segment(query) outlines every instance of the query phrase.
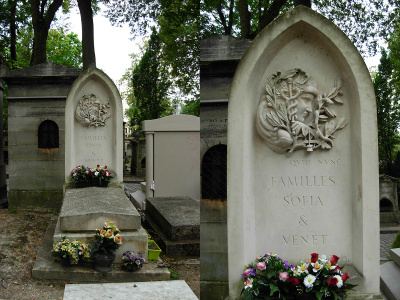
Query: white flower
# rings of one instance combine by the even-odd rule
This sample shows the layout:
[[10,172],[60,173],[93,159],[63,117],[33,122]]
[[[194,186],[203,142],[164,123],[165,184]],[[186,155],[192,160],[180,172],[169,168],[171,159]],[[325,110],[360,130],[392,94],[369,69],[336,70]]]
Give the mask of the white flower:
[[326,256],[327,255],[321,255],[319,258],[319,260],[323,263],[329,262],[328,261],[328,260]]
[[308,269],[307,271],[309,265],[306,263],[305,263],[301,264],[301,265],[297,267],[297,272],[300,273],[300,274],[306,272],[304,273],[308,273]]
[[139,265],[141,264],[140,260],[136,260],[135,262],[138,266]]
[[335,275],[334,278],[336,278],[338,282],[337,282],[336,286],[339,288],[341,288],[343,285],[343,281],[340,275]]
[[324,266],[318,262],[315,263],[311,263],[311,264],[313,267],[313,272],[316,273]]
[[250,278],[246,280],[244,284],[245,284],[245,289],[252,288],[253,279]]
[[313,284],[316,279],[317,278],[313,275],[310,274],[306,276],[304,280],[304,285],[308,288],[312,288],[313,286]]
[[93,174],[96,176],[98,176],[99,172],[97,171]]

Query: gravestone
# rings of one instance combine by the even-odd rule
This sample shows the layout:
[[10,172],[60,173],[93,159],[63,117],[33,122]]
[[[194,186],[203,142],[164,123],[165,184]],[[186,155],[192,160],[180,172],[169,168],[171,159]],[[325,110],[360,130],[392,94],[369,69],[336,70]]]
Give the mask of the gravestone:
[[379,296],[379,247],[378,166],[376,109],[374,91],[368,69],[351,41],[331,22],[312,10],[299,6],[274,21],[255,38],[244,55],[233,79],[228,108],[228,233],[229,293],[231,297],[238,297],[244,284],[241,276],[244,266],[260,255],[273,251],[284,259],[296,264],[301,260],[308,259],[313,252],[329,256],[334,254],[340,257],[340,262],[357,275],[357,294]]
[[[146,260],[148,255],[147,234],[141,226],[141,218],[138,212],[126,196],[123,190],[123,160],[123,136],[122,101],[117,88],[110,78],[98,68],[90,68],[81,74],[73,84],[67,97],[65,115],[65,138],[66,142],[65,157],[65,189],[64,198],[53,239],[56,243],[63,236],[85,242],[90,242],[93,238],[93,234],[95,230],[109,220],[113,221],[120,229],[123,240],[122,246],[116,252],[117,257],[115,262],[122,263],[122,253],[129,250],[141,253]],[[71,170],[80,165],[93,168],[98,165],[103,166],[107,165],[113,177],[107,188],[97,187],[92,187],[77,189],[68,184]]]
[[121,98],[116,86],[108,76],[97,68],[92,68],[85,72],[76,80],[69,93],[67,98],[65,123],[66,133],[65,142],[66,146],[65,159],[65,177],[67,181],[71,170],[79,165],[83,165],[91,167],[96,167],[96,165],[106,166],[113,172],[114,180],[118,182],[123,182],[123,134],[122,105]]

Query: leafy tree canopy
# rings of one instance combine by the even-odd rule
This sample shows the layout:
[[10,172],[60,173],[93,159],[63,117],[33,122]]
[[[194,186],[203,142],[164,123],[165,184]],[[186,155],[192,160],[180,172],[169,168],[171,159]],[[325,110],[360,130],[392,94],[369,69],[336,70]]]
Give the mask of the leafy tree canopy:
[[127,22],[131,28],[133,36],[144,35],[150,27],[156,25],[159,29],[159,36],[161,47],[161,59],[163,64],[168,68],[170,77],[181,91],[189,100],[199,99],[199,60],[200,54],[199,33],[200,29],[199,18],[200,8],[198,0],[140,0],[136,1],[122,0],[106,0],[107,9],[106,13],[111,22],[115,25],[121,25]]
[[357,47],[361,53],[365,54],[374,55],[377,49],[378,42],[381,38],[385,38],[392,33],[391,24],[396,17],[397,0],[390,0],[389,2],[377,0],[355,0],[351,1],[335,0],[322,0],[302,1],[280,0],[261,1],[249,0],[201,0],[201,38],[205,38],[217,34],[225,34],[245,38],[253,39],[257,34],[277,17],[293,7],[294,5],[309,2],[312,8],[331,20],[346,33]]
[[168,78],[168,72],[166,68],[161,62],[161,42],[158,33],[154,27],[153,27],[151,36],[146,49],[140,60],[133,70],[132,75],[132,88],[136,105],[131,107],[126,113],[130,119],[130,125],[133,126],[141,127],[144,120],[156,119],[173,113],[173,109],[168,97],[168,92],[172,82]]

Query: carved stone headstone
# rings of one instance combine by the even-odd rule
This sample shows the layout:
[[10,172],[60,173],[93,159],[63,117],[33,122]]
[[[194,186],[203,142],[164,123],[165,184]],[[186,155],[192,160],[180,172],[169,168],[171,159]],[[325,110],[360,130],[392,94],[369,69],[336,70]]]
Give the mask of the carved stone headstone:
[[118,181],[123,181],[123,164],[122,160],[123,152],[123,138],[122,101],[116,86],[108,76],[100,70],[96,68],[91,68],[85,72],[76,80],[67,97],[65,126],[66,132],[65,176],[67,182],[71,170],[78,165],[84,165],[90,167],[96,167],[97,165],[106,166],[113,172],[114,179]]
[[230,296],[238,296],[243,286],[241,275],[244,266],[260,255],[273,251],[292,263],[309,258],[311,253],[339,256],[342,264],[347,264],[348,269],[360,274],[358,278],[358,293],[379,295],[379,230],[377,137],[376,112],[374,92],[369,73],[361,57],[352,43],[335,25],[314,11],[300,6],[288,12],[268,26],[252,43],[244,55],[234,77],[229,100],[228,119],[228,239],[229,279]]

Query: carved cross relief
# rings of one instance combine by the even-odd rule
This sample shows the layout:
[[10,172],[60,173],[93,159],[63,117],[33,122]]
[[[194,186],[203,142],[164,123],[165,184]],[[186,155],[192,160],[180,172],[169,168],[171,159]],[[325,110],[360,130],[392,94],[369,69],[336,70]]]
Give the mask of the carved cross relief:
[[315,82],[307,73],[297,67],[284,73],[278,71],[269,77],[266,86],[266,92],[261,98],[257,111],[256,120],[256,127],[259,134],[265,141],[272,150],[278,153],[286,153],[289,157],[294,151],[302,149],[311,152],[317,149],[331,149],[333,146],[334,133],[339,130],[344,128],[348,123],[346,119],[337,115],[334,110],[335,105],[343,105],[343,101],[339,98],[342,94],[340,90],[342,86],[341,79],[337,78],[332,89],[327,93],[320,93]]
[[87,94],[82,96],[77,105],[75,113],[76,119],[83,127],[98,126],[102,126],[106,125],[106,120],[111,117],[111,113],[108,112],[108,108],[110,108],[110,100],[105,103],[101,103],[97,96],[93,94]]

